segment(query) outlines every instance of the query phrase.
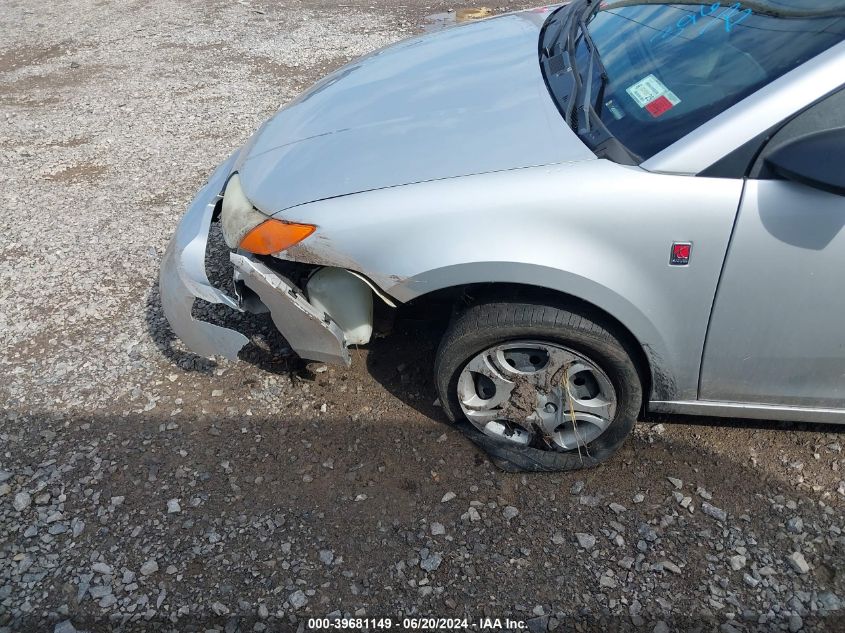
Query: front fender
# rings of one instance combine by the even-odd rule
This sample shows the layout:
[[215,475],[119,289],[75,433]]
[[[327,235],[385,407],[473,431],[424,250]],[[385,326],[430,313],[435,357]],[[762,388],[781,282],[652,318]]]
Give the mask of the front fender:
[[[401,302],[438,290],[468,283],[503,282],[540,286],[568,294],[599,307],[620,321],[639,341],[653,365],[655,396],[660,399],[696,399],[699,369],[709,315],[741,193],[742,181],[657,174],[603,160],[519,169],[408,185],[326,200],[288,209],[276,217],[317,224],[319,230],[282,257],[357,270]],[[671,246],[674,241],[694,243],[689,266],[669,266]]]

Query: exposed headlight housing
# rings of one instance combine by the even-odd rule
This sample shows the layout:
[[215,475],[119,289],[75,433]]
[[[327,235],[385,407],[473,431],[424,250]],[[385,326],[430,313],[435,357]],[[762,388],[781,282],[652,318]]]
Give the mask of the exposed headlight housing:
[[256,210],[243,192],[238,173],[231,176],[226,186],[222,202],[221,222],[224,239],[229,248],[240,248],[255,254],[268,255],[280,252],[306,238],[316,229],[315,225],[286,222],[271,218]]
[[222,202],[221,223],[224,240],[229,248],[237,248],[245,236],[253,229],[269,218],[256,210],[243,192],[239,176],[236,172],[230,177],[226,186]]

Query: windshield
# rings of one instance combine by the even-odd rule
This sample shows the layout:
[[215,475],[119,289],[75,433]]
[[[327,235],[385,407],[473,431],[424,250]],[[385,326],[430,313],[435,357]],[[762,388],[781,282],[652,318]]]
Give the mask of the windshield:
[[[603,3],[596,13],[592,4],[581,0],[560,11],[592,16],[587,25],[588,38],[581,32],[572,37],[572,28],[546,29],[545,36],[559,39],[558,50],[573,63],[543,64],[547,82],[562,112],[572,112],[564,105],[575,94],[576,102],[589,101],[592,116],[599,121],[604,132],[641,160],[645,160],[768,83],[845,38],[845,0],[813,2],[805,0],[751,0],[747,2],[719,3],[650,2],[646,0],[617,0]],[[571,72],[571,65],[578,74],[571,82],[550,80],[549,74]],[[585,128],[575,120],[569,121],[584,138]],[[575,25],[576,15],[558,18]],[[552,57],[549,43],[544,41],[543,52]]]

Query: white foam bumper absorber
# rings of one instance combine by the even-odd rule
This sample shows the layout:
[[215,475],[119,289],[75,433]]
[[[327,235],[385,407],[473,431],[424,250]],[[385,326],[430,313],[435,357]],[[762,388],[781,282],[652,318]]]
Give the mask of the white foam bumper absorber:
[[372,336],[373,324],[373,293],[366,283],[351,273],[341,268],[326,267],[320,269],[310,277],[306,289],[309,302],[316,308],[327,313],[340,327],[344,332],[346,345],[367,344]]

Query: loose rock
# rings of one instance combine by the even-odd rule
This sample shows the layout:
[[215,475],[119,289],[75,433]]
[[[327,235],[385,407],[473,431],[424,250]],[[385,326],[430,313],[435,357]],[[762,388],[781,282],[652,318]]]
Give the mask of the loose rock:
[[737,571],[741,570],[745,566],[746,562],[746,558],[741,555],[735,555],[730,558],[730,565],[732,570]]
[[585,533],[576,533],[575,535],[578,543],[581,548],[588,550],[592,549],[596,543],[596,539],[593,535]]
[[510,520],[514,518],[519,514],[519,510],[513,506],[506,506],[503,510],[502,514],[506,520]]
[[727,519],[727,513],[723,510],[719,508],[714,506],[707,502],[702,502],[701,506],[702,510],[705,514],[718,521],[725,522]]
[[442,562],[442,555],[439,553],[432,553],[420,562],[420,567],[424,570],[428,572],[432,572],[439,568]]
[[16,511],[21,512],[30,506],[31,502],[31,495],[26,492],[20,492],[15,495],[13,502],[13,506]]
[[804,574],[808,572],[810,568],[802,553],[798,551],[791,553],[787,558],[787,561],[794,571],[800,574]]
[[299,609],[305,606],[309,602],[305,594],[302,590],[298,590],[293,593],[289,595],[288,601],[292,608]]
[[230,609],[225,605],[218,601],[216,601],[211,604],[211,608],[212,612],[219,616],[229,615]]
[[158,563],[153,559],[148,560],[141,566],[140,571],[141,575],[148,576],[158,571],[159,569]]

